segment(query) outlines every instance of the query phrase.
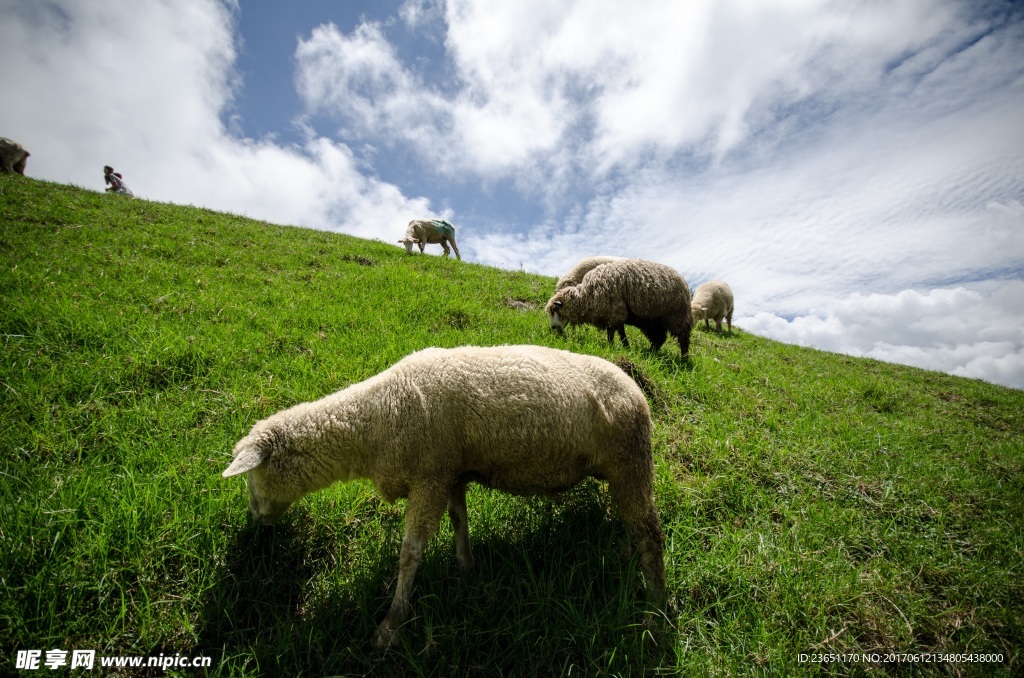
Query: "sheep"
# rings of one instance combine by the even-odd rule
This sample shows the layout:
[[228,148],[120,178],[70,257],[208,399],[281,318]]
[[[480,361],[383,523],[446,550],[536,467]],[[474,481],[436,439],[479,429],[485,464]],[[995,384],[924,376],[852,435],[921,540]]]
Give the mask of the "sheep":
[[31,155],[22,145],[8,138],[0,137],[0,171],[7,173],[16,173],[24,175],[27,159]]
[[411,220],[408,225],[404,238],[397,242],[404,244],[407,253],[412,254],[412,244],[418,244],[420,252],[424,252],[425,245],[439,243],[443,247],[445,257],[450,255],[449,242],[458,260],[462,260],[455,239],[455,227],[450,223],[444,220]]
[[562,333],[566,324],[587,323],[607,330],[608,342],[614,345],[614,336],[617,331],[624,347],[629,347],[624,328],[626,324],[638,327],[651,343],[651,351],[658,351],[669,333],[678,339],[683,358],[687,357],[693,321],[689,289],[681,275],[669,266],[640,259],[629,259],[600,265],[586,274],[580,284],[557,291],[545,307],[552,329]]
[[558,279],[555,290],[556,292],[566,287],[578,285],[582,280],[586,273],[599,265],[623,260],[626,258],[615,256],[594,256],[580,260],[573,268]]
[[716,323],[717,332],[722,333],[722,317],[726,319],[729,333],[731,334],[731,322],[734,310],[734,299],[732,291],[728,284],[723,281],[707,281],[696,288],[691,305],[695,321],[704,320],[706,329],[710,329],[709,319],[713,319]]
[[336,482],[368,477],[389,504],[402,497],[408,500],[396,591],[390,609],[373,635],[376,646],[387,647],[410,614],[413,580],[425,548],[446,509],[455,534],[456,562],[464,572],[474,569],[467,522],[466,485],[471,482],[517,495],[560,494],[589,476],[604,480],[632,539],[638,543],[641,567],[650,594],[660,606],[666,599],[662,530],[653,500],[652,421],[644,394],[623,370],[604,359],[538,346],[432,348],[413,353],[379,374],[315,402],[300,404],[259,421],[237,445],[224,477],[248,473],[249,513],[256,522],[272,526],[290,505],[307,494]]

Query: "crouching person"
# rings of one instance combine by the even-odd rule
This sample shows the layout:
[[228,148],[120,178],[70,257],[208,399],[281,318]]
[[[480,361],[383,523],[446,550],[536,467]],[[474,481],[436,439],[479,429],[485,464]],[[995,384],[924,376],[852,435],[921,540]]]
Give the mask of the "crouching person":
[[121,174],[114,171],[111,166],[104,166],[103,170],[106,187],[106,192],[111,192],[135,197],[133,193],[124,182]]

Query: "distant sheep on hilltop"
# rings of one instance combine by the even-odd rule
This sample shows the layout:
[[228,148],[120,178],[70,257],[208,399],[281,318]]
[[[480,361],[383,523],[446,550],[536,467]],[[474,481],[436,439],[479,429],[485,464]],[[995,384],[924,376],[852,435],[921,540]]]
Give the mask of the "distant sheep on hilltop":
[[704,283],[697,287],[691,304],[695,321],[704,320],[706,329],[710,329],[709,320],[715,320],[717,332],[722,332],[722,318],[726,319],[729,332],[731,333],[731,322],[734,310],[734,299],[732,291],[728,284],[722,281],[715,280]]
[[412,254],[412,244],[417,244],[422,254],[426,244],[441,244],[446,258],[450,253],[449,242],[457,258],[462,260],[455,239],[455,227],[450,223],[444,220],[411,220],[408,225],[405,236],[397,242],[404,244],[407,253]]

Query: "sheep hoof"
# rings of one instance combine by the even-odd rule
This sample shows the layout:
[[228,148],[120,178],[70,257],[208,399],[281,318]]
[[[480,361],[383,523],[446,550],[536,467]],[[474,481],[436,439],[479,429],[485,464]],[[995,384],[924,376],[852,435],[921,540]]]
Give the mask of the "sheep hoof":
[[382,650],[389,648],[390,646],[397,636],[397,630],[385,628],[384,624],[378,627],[378,628],[373,635],[372,642],[375,647]]

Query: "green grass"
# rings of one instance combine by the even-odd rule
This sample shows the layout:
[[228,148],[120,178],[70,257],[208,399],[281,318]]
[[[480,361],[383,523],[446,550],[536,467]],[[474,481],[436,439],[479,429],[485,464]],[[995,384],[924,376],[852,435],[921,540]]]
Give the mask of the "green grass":
[[[555,280],[429,256],[409,256],[392,244],[266,223],[198,208],[152,203],[6,175],[0,176],[0,545],[0,673],[13,671],[16,649],[94,649],[99,654],[212,656],[210,675],[420,674],[425,675],[760,674],[1019,673],[1024,659],[1024,392],[971,380],[785,345],[744,333],[694,332],[691,363],[681,362],[674,342],[655,355],[632,329],[633,349],[609,348],[598,331],[582,327],[562,339],[549,332],[542,309]],[[456,574],[451,528],[445,520],[417,575],[414,620],[389,652],[376,652],[368,641],[393,595],[404,506],[383,504],[366,481],[331,487],[294,505],[274,530],[248,526],[244,481],[221,478],[234,444],[256,420],[299,401],[315,399],[378,372],[424,346],[539,344],[634,361],[652,383],[657,483],[672,603],[664,619],[651,623],[629,542],[601,484],[589,481],[558,500],[515,498],[475,488],[469,496],[470,528],[478,568],[470,579]],[[1001,664],[800,663],[800,653],[1001,653]],[[201,671],[177,668],[168,675],[200,675]]]

